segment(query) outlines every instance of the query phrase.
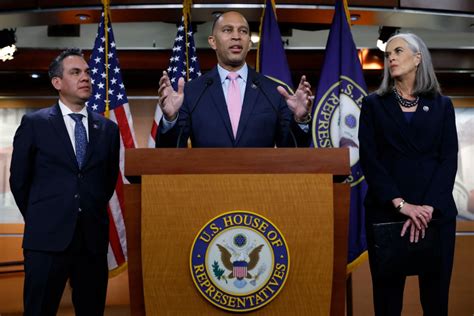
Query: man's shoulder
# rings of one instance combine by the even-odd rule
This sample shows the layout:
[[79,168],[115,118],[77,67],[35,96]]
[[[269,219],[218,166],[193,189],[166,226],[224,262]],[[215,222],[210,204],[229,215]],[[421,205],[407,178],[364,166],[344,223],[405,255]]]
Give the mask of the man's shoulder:
[[54,114],[58,109],[56,108],[58,104],[54,104],[54,105],[44,108],[39,109],[25,114],[25,119],[34,120],[40,120],[49,118],[49,116]]
[[215,84],[216,79],[215,78],[215,69],[212,69],[201,76],[197,78],[191,80],[187,82],[185,87],[187,91],[191,92],[194,91],[199,91],[203,88],[208,85]]
[[118,129],[118,125],[113,121],[111,119],[107,118],[101,114],[88,110],[88,113],[93,121],[96,122],[103,124],[105,127],[114,129]]
[[286,84],[282,82],[279,82],[264,75],[256,71],[252,68],[249,67],[248,78],[251,84],[260,85],[268,89],[270,89],[269,92],[277,92],[276,88],[279,86],[286,86]]

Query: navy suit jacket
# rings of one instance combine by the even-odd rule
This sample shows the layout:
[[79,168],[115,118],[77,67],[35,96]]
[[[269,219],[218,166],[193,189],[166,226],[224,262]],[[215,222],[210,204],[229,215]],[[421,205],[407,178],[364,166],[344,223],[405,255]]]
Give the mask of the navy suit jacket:
[[119,147],[119,133],[117,125],[99,114],[88,111],[88,123],[89,139],[84,166],[80,169],[58,104],[51,107],[39,110],[24,116],[14,138],[10,180],[11,190],[25,221],[23,248],[42,251],[61,251],[66,249],[72,240],[78,215],[80,208],[85,220],[86,226],[85,238],[88,249],[93,252],[102,253],[107,252],[109,220],[107,210],[107,204],[113,193],[118,175]]
[[407,218],[396,211],[390,201],[398,196],[413,204],[434,206],[434,218],[452,218],[458,215],[452,193],[457,167],[457,159],[458,145],[454,110],[451,100],[447,97],[439,95],[432,97],[420,97],[419,104],[410,124],[406,121],[393,93],[382,96],[373,93],[363,100],[360,119],[359,135],[360,149],[360,160],[363,171],[368,184],[368,191],[365,202],[366,214],[370,222],[402,220]]
[[[209,72],[199,78],[187,83],[184,90],[184,101],[179,113],[178,121],[173,128],[164,134],[159,126],[156,142],[156,147],[176,147],[179,138],[179,147],[186,147],[189,136],[193,147],[275,147],[296,147],[289,130],[292,130],[297,142],[297,147],[308,147],[310,139],[310,133],[305,133],[294,120],[293,116],[284,99],[277,91],[277,84],[271,80],[249,68],[242,110],[236,137],[234,137],[220,78],[216,67]],[[260,91],[265,90],[267,97]]]

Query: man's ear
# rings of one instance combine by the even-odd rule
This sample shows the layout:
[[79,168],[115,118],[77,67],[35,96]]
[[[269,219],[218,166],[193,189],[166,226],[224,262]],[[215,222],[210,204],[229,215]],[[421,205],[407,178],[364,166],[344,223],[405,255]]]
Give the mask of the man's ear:
[[248,50],[250,50],[252,46],[253,43],[251,39],[248,41]]
[[216,46],[215,39],[213,35],[209,35],[208,38],[208,42],[210,47],[214,50],[216,50]]
[[51,80],[51,82],[54,88],[59,91],[61,90],[61,82],[62,84],[61,78],[57,77],[53,77]]

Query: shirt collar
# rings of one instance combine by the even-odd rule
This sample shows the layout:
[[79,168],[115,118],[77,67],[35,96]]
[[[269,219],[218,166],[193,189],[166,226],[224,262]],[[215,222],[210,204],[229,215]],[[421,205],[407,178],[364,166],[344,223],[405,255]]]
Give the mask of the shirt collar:
[[[248,72],[248,67],[246,63],[244,63],[244,64],[239,70],[235,71],[235,72],[239,74],[241,79],[246,83],[247,82]],[[227,78],[227,75],[231,72],[221,67],[218,63],[217,68],[221,82],[221,84],[225,84],[224,83]]]
[[63,117],[72,113],[76,113],[84,115],[87,119],[88,115],[88,114],[86,106],[85,106],[78,112],[74,112],[68,107],[60,100],[58,100],[58,103]]

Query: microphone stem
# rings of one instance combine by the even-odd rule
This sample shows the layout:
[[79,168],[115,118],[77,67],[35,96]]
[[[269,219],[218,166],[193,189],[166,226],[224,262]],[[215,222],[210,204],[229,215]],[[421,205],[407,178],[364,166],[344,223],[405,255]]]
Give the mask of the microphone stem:
[[193,106],[193,107],[190,108],[190,111],[188,116],[186,120],[186,124],[180,126],[180,130],[178,136],[176,144],[176,148],[180,148],[180,143],[183,133],[185,126],[188,125],[190,126],[190,131],[192,128],[192,115],[198,104],[205,91],[213,84],[213,79],[211,78],[207,78],[206,80],[204,89],[202,90]]

